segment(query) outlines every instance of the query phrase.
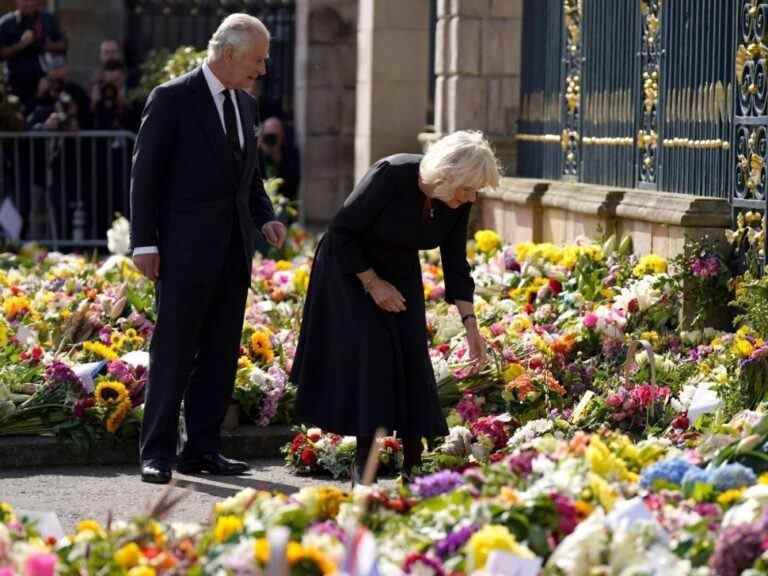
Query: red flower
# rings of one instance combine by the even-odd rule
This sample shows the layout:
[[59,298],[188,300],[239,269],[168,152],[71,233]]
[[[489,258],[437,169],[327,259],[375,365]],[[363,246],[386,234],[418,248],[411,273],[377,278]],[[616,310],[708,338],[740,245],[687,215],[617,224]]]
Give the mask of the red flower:
[[639,304],[637,299],[633,299],[629,301],[628,306],[628,311],[631,313],[636,313],[639,309]]
[[684,430],[688,428],[690,424],[689,420],[686,414],[683,413],[678,415],[672,422],[673,428],[680,430]]
[[11,286],[10,289],[13,295],[16,296],[23,294],[23,291],[19,288],[16,286]]
[[562,293],[562,285],[558,280],[554,279],[549,279],[548,285],[552,295],[558,295],[561,291]]
[[302,447],[306,440],[306,436],[302,433],[298,433],[293,439],[291,445],[291,453],[295,453]]
[[504,459],[505,455],[505,453],[501,452],[494,452],[490,454],[489,458],[492,463],[500,462],[500,461]]
[[309,447],[305,447],[302,451],[300,457],[302,463],[306,466],[312,466],[316,461],[316,455],[314,451]]
[[534,313],[535,311],[535,307],[530,302],[523,307],[523,311],[527,314],[529,315]]
[[391,437],[385,437],[383,442],[383,446],[385,449],[389,449],[397,452],[401,450],[402,448],[400,441],[395,438]]

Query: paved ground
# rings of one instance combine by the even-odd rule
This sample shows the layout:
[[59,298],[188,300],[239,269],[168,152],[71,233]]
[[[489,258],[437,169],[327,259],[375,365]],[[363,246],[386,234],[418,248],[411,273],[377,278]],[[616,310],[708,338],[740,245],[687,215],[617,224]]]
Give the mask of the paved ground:
[[[79,520],[90,518],[105,522],[111,510],[113,517],[126,519],[143,510],[161,494],[164,487],[140,482],[137,466],[89,466],[85,467],[59,467],[28,469],[0,469],[0,501],[7,501],[16,508],[37,511],[52,511],[56,513],[65,531],[70,531]],[[280,459],[253,461],[250,475],[238,477],[187,476],[174,473],[177,489],[187,495],[172,512],[170,519],[185,521],[203,521],[208,518],[213,504],[247,487],[289,493],[312,484],[333,484],[347,489],[349,482],[334,482],[327,478],[294,477],[284,467]]]

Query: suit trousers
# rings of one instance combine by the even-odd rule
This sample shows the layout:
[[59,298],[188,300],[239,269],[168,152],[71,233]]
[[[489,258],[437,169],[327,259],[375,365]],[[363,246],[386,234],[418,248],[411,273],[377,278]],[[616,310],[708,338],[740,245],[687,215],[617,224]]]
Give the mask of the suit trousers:
[[150,366],[140,444],[142,460],[157,458],[170,460],[175,457],[178,438],[178,422],[183,398],[187,441],[183,450],[184,458],[220,451],[220,428],[232,396],[239,352],[250,273],[246,268],[240,232],[235,215],[228,252],[222,256],[223,266],[216,276],[193,284],[187,279],[162,273],[162,254],[161,259],[161,277],[156,286],[157,321],[150,345]]

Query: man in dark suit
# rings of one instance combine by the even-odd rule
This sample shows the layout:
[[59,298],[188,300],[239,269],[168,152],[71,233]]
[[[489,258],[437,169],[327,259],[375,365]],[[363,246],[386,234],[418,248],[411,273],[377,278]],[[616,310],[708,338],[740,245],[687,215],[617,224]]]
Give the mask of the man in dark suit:
[[175,466],[181,473],[242,474],[249,469],[245,463],[227,459],[220,452],[220,428],[233,388],[253,253],[253,235],[258,228],[270,244],[281,246],[287,230],[276,219],[258,172],[255,133],[255,101],[243,91],[266,72],[270,34],[259,20],[243,13],[228,16],[211,38],[206,61],[200,68],[154,89],[146,104],[134,152],[131,188],[131,229],[134,262],[144,275],[156,282],[157,322],[150,348],[149,378],[141,437],[141,472],[144,482],[169,483],[178,439],[178,419],[183,398],[187,440]]

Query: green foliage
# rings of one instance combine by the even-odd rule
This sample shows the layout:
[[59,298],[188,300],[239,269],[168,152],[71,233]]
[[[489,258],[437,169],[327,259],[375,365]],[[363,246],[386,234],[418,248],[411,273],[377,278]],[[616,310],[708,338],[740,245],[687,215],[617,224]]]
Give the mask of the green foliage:
[[738,284],[735,291],[735,299],[730,303],[740,311],[735,320],[737,324],[747,326],[752,329],[763,338],[768,337],[768,276],[756,277],[750,273],[746,273]]
[[162,49],[151,52],[141,67],[141,76],[140,85],[130,93],[129,98],[135,101],[144,101],[155,87],[193,70],[202,63],[206,55],[206,50],[198,51],[189,46],[182,46],[171,54],[168,50]]

